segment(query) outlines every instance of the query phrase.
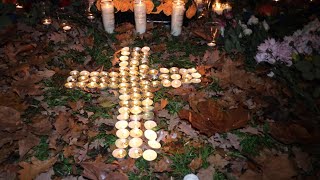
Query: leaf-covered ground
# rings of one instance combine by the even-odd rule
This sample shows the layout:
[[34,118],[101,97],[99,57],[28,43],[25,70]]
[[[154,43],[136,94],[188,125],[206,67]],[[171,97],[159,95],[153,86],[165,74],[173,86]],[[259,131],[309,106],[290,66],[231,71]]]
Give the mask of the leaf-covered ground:
[[[309,119],[308,108],[296,102],[288,89],[273,79],[268,77],[263,69],[248,72],[243,61],[243,56],[238,54],[230,56],[217,48],[209,47],[189,29],[185,28],[181,37],[172,37],[166,27],[154,24],[149,24],[147,34],[135,35],[134,26],[126,23],[118,26],[114,35],[105,35],[100,24],[89,25],[78,24],[69,32],[61,32],[57,23],[47,28],[39,25],[34,27],[19,22],[1,36],[0,63],[0,179],[20,179],[24,180],[61,179],[67,180],[84,179],[173,179],[182,179],[186,174],[195,173],[201,180],[224,179],[314,179],[320,176],[319,165],[319,129]],[[112,55],[123,46],[146,46],[152,47],[151,66],[155,68],[176,66],[181,67],[196,67],[203,76],[201,85],[186,85],[177,89],[160,88],[155,91],[155,121],[159,124],[158,131],[162,146],[155,162],[147,162],[141,158],[136,160],[127,158],[122,160],[114,159],[111,154],[116,138],[114,125],[116,121],[118,95],[117,91],[109,90],[98,92],[87,92],[65,89],[63,85],[70,70],[96,70],[102,68],[109,69],[119,60]]]

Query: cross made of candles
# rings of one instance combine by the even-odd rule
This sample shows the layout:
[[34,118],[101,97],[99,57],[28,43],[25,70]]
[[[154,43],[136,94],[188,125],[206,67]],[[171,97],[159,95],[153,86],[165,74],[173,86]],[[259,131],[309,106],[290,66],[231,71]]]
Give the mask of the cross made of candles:
[[[81,71],[73,70],[67,80],[65,87],[70,88],[78,88],[83,90],[112,88],[110,89],[118,89],[120,102],[118,111],[116,127],[116,135],[118,138],[115,143],[117,148],[111,154],[116,158],[122,159],[128,154],[130,158],[138,158],[142,156],[146,161],[152,161],[156,159],[157,155],[156,150],[161,148],[160,140],[157,133],[154,130],[158,124],[154,121],[153,102],[154,95],[151,90],[160,86],[177,88],[186,83],[201,83],[201,76],[195,68],[186,69],[174,67],[169,68],[161,68],[158,70],[149,68],[149,59],[150,47],[145,47],[141,48],[137,47],[130,49],[128,46],[121,49],[119,68],[118,72],[113,71],[109,72],[103,71],[97,71],[89,72],[85,70]],[[148,146],[143,146],[145,141]],[[129,147],[129,151],[125,150]]]

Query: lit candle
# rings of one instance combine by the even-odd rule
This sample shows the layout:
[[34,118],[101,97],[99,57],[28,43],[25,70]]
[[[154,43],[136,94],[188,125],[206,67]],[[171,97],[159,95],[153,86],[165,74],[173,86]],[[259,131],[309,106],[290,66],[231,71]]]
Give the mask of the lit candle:
[[74,70],[70,72],[70,75],[74,77],[78,77],[79,75],[79,71],[75,70]]
[[146,120],[153,120],[154,118],[154,113],[152,112],[145,112],[142,116],[143,119]]
[[123,149],[129,146],[127,145],[129,144],[127,139],[117,139],[115,142],[116,147],[119,148]]
[[128,115],[130,114],[121,114],[117,116],[117,119],[120,120],[128,120],[130,116]]
[[97,88],[98,86],[99,85],[95,82],[91,82],[87,84],[87,87],[90,88]]
[[181,85],[182,84],[180,80],[174,80],[171,82],[171,86],[174,88],[179,88]]
[[137,93],[132,93],[131,96],[131,100],[140,100],[141,98],[141,94]]
[[141,123],[138,121],[133,121],[129,122],[129,125],[128,126],[132,129],[136,128],[140,128],[141,127]]
[[192,79],[192,75],[190,74],[184,74],[182,78],[185,79],[191,80]]
[[108,72],[104,71],[101,71],[99,74],[100,77],[103,77],[108,76]]
[[102,0],[101,3],[101,9],[103,22],[104,28],[107,33],[113,33],[115,27],[114,14],[114,6],[112,0]]
[[170,72],[169,69],[165,68],[160,68],[160,72],[166,74]]
[[142,102],[138,100],[132,100],[134,101],[130,101],[130,106],[141,106]]
[[100,73],[96,71],[94,71],[90,73],[91,78],[92,77],[99,76]]
[[132,59],[130,62],[130,65],[133,66],[138,66],[139,64],[139,60]]
[[138,106],[133,106],[130,110],[131,113],[136,115],[141,113],[142,112],[142,108]]
[[77,82],[76,85],[77,87],[82,88],[86,87],[86,82]]
[[161,74],[159,77],[159,79],[164,80],[165,79],[169,79],[170,78],[169,74]]
[[156,140],[157,136],[157,133],[154,131],[149,129],[144,132],[144,136],[149,140]]
[[149,106],[153,105],[153,100],[152,100],[148,98],[142,101],[142,103],[143,106]]
[[146,46],[145,46],[140,50],[144,53],[148,53],[150,51],[150,47]]
[[69,25],[65,23],[62,24],[62,28],[64,31],[68,31],[71,30],[72,27]]
[[170,69],[170,73],[173,74],[179,73],[179,68],[175,67],[171,67]]
[[120,71],[119,75],[122,77],[126,77],[130,74],[126,71]]
[[126,46],[127,47],[123,47],[121,50],[121,52],[124,51],[130,51],[130,48]]
[[77,85],[73,82],[67,82],[65,85],[65,87],[70,89],[75,87]]
[[119,63],[119,66],[122,67],[127,67],[129,63],[127,61],[123,61]]
[[123,101],[127,101],[130,100],[130,95],[126,94],[123,94],[119,96],[119,99]]
[[127,107],[122,107],[118,109],[118,112],[121,114],[128,114],[130,111],[131,110]]
[[161,144],[157,141],[155,140],[150,140],[152,141],[148,141],[148,144],[151,148],[156,149],[160,149],[161,148]]
[[159,86],[161,83],[160,81],[152,81],[152,87],[156,87],[155,88]]
[[126,150],[122,149],[115,149],[112,153],[112,154],[115,158],[119,158],[120,159],[125,157],[127,153],[126,154]]
[[119,104],[121,107],[129,107],[129,101],[120,101]]
[[90,80],[92,82],[99,82],[100,78],[99,80],[99,77],[95,76],[93,77],[91,77]]
[[132,87],[131,89],[133,93],[140,93],[140,88],[138,87]]
[[116,136],[121,139],[124,139],[130,136],[128,135],[130,134],[128,130],[126,129],[120,129],[116,131]]
[[135,128],[130,131],[130,136],[134,138],[138,138],[142,136],[143,134],[142,130],[138,129],[139,128]]
[[194,73],[198,71],[194,68],[189,68],[188,71],[190,73]]
[[89,76],[90,74],[90,72],[83,70],[85,71],[81,71],[80,74],[80,76]]
[[201,78],[201,74],[199,73],[193,73],[191,74],[193,78]]
[[136,148],[140,147],[143,143],[142,139],[140,138],[132,138],[129,142],[129,146],[133,148]]
[[122,82],[124,83],[120,83],[119,86],[120,89],[126,89],[130,87],[130,84],[128,83]]
[[157,157],[157,153],[153,150],[150,149],[143,152],[143,158],[148,161],[152,161],[156,159]]
[[142,156],[142,152],[143,153],[141,148],[131,148],[129,151],[129,157],[136,159]]
[[107,83],[109,81],[108,77],[105,76],[100,78],[100,82]]
[[215,12],[219,15],[221,15],[222,14],[224,9],[222,7],[221,3],[217,2],[213,5],[215,7],[213,8],[214,12]]
[[137,33],[141,33],[139,34],[145,33],[146,29],[146,5],[143,0],[135,0],[134,4],[134,8],[135,24]]
[[179,74],[172,74],[171,77],[171,79],[176,80],[177,80],[181,79],[181,75]]
[[108,87],[108,83],[105,83],[103,82],[99,84],[98,88],[101,89],[106,89]]
[[141,115],[137,115],[139,114],[135,115],[130,115],[130,120],[135,121],[139,121],[141,119]]
[[171,81],[167,79],[165,79],[161,81],[162,85],[165,87],[170,87],[171,85]]
[[180,74],[183,75],[188,73],[188,70],[184,68],[181,68],[179,71]]
[[192,78],[191,83],[200,83],[201,81],[201,79],[193,79]]
[[[130,54],[130,52],[128,51],[121,51],[121,55],[125,56],[129,56]],[[128,59],[127,58],[127,60],[128,60]]]
[[110,72],[109,75],[111,77],[118,77],[120,75],[116,72]]
[[119,60],[122,61],[128,61],[129,57],[127,56],[121,55],[123,56],[120,56]]
[[171,34],[174,36],[179,36],[181,34],[182,28],[183,20],[185,9],[184,5],[185,5],[183,1],[179,1],[179,0],[177,1],[173,1],[172,7],[171,24]]
[[70,76],[67,78],[67,82],[76,82],[77,80],[74,76]]
[[78,79],[78,81],[82,82],[86,82],[90,79],[89,78],[88,76],[80,76]]
[[143,112],[148,112],[153,111],[154,107],[155,106],[144,106],[143,108]]
[[144,127],[148,130],[148,129],[152,129],[157,126],[157,123],[155,121],[149,120],[144,123]]
[[119,129],[124,129],[128,126],[128,122],[124,120],[120,120],[122,121],[118,121],[115,125],[116,128]]
[[[113,89],[117,89],[118,88],[118,84],[115,82],[110,82],[109,87]],[[110,80],[111,80],[111,79],[110,78]]]
[[51,18],[46,18],[42,20],[42,24],[45,25],[50,25],[52,22]]
[[153,99],[154,98],[154,94],[150,92],[144,92],[142,95],[143,98],[148,98]]

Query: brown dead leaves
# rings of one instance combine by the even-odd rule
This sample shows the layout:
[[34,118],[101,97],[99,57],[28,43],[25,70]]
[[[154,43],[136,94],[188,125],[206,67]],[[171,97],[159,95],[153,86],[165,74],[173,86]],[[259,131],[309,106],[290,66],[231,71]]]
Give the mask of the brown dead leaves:
[[19,179],[22,180],[32,180],[39,174],[47,171],[54,165],[57,160],[57,158],[55,157],[51,157],[53,158],[43,161],[41,161],[33,157],[31,160],[31,163],[24,162],[20,162],[19,164],[23,169],[22,168],[19,172]]
[[249,118],[248,111],[240,107],[240,108],[232,110],[225,112],[221,108],[217,103],[212,100],[208,100],[200,102],[196,105],[197,113],[194,109],[192,110],[182,110],[179,112],[179,116],[181,119],[185,119],[189,121],[192,125],[192,126],[208,136],[212,136],[216,133],[220,133],[225,132],[242,127],[248,122]]
[[126,175],[123,173],[115,170],[119,168],[119,166],[115,164],[106,164],[102,162],[96,161],[94,162],[84,162],[80,164],[84,169],[82,175],[87,178],[93,180],[109,179],[118,180],[124,180],[128,179],[127,175]]

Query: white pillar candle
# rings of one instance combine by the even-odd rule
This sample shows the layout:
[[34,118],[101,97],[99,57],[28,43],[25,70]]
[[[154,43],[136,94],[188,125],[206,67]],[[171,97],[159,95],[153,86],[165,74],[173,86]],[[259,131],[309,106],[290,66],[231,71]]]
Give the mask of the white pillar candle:
[[142,152],[143,153],[141,148],[131,148],[129,151],[129,157],[134,158],[134,159],[138,158],[142,156]]
[[116,129],[124,129],[128,126],[128,122],[124,120],[120,120],[122,121],[118,121],[115,125]]
[[114,14],[114,6],[112,0],[102,0],[101,3],[101,9],[103,22],[104,28],[107,33],[113,33],[115,27]]
[[144,132],[144,136],[149,140],[155,140],[157,137],[157,133],[155,131],[151,130],[147,130]]
[[181,34],[183,21],[184,14],[185,10],[184,3],[185,2],[177,0],[179,1],[173,2],[172,8],[171,23],[171,34],[174,36],[179,36]]
[[142,139],[140,138],[132,138],[129,142],[129,146],[133,148],[136,148],[140,147],[143,143]]
[[129,132],[127,129],[121,129],[116,131],[116,136],[121,139],[124,139],[128,137],[130,133]]
[[142,0],[135,0],[134,7],[135,24],[137,33],[144,34],[146,30],[146,5],[144,1]]
[[126,150],[122,149],[115,149],[112,153],[112,155],[116,158],[120,158],[120,159],[125,157],[127,153],[126,154]]
[[156,149],[160,149],[161,148],[161,144],[157,141],[155,140],[150,140],[152,141],[148,141],[148,144],[151,148]]
[[153,150],[149,150],[151,149],[144,151],[143,154],[143,158],[148,161],[152,161],[156,159],[157,157],[157,153]]
[[116,147],[119,148],[123,149],[127,147],[128,147],[129,144],[127,139],[117,139],[115,142]]

